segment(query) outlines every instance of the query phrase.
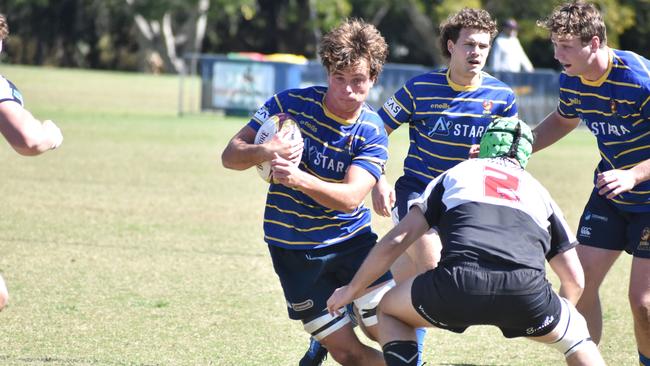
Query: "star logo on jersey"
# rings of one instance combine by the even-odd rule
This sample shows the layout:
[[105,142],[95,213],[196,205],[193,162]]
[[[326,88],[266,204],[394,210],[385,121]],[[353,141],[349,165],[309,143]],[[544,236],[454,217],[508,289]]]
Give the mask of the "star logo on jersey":
[[483,114],[491,114],[491,111],[494,103],[490,100],[485,100],[482,102],[483,110]]
[[639,245],[637,249],[642,250],[650,251],[650,227],[645,227],[642,232]]
[[[440,117],[428,131],[427,134],[430,137],[434,135],[449,136],[450,134],[451,122],[446,120],[444,117]],[[423,123],[425,123],[424,120]]]

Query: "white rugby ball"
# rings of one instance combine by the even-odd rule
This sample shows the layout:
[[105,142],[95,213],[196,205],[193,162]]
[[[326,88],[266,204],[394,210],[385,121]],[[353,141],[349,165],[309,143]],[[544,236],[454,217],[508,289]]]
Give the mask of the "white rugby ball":
[[[302,139],[302,138],[298,124],[289,113],[279,113],[268,117],[257,132],[254,142],[256,144],[262,144],[269,141],[279,132],[289,129],[284,138],[294,141]],[[270,161],[266,161],[256,165],[257,171],[261,178],[267,182],[271,182],[272,178],[272,171]]]

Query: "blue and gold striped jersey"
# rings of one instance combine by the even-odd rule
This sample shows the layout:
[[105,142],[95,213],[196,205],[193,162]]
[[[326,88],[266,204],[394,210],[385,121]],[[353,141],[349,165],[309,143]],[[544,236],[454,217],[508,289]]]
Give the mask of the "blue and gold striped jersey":
[[467,158],[471,145],[478,144],[487,126],[494,118],[516,116],[517,110],[514,92],[507,85],[486,73],[481,73],[481,85],[468,87],[455,84],[449,77],[449,71],[445,68],[417,76],[411,79],[390,98],[386,101],[379,113],[386,125],[395,130],[404,123],[409,123],[410,146],[404,162],[404,175],[414,177],[426,184],[434,178]]
[[[290,113],[298,123],[304,140],[304,147],[300,168],[305,171],[327,182],[342,182],[349,167],[353,165],[361,167],[378,179],[382,172],[387,156],[387,137],[381,118],[368,105],[364,105],[356,120],[344,120],[330,113],[323,102],[327,87],[310,87],[303,89],[292,89],[277,94],[268,100],[255,114],[248,125],[257,131],[266,118],[280,112]],[[266,204],[264,219],[265,240],[268,244],[291,249],[307,249],[324,247],[344,241],[361,234],[370,232],[370,211],[362,203],[353,213],[346,213],[330,209],[323,206],[302,192],[279,184],[270,184]]]
[[[632,52],[617,50],[612,50],[610,61],[607,71],[599,80],[589,81],[578,76],[570,76],[565,73],[561,73],[558,113],[565,118],[580,118],[596,137],[601,159],[594,173],[594,184],[598,173],[614,169],[628,169],[650,158],[650,61]],[[633,212],[650,212],[650,180],[636,186],[630,191],[617,196],[611,201],[620,209]]]

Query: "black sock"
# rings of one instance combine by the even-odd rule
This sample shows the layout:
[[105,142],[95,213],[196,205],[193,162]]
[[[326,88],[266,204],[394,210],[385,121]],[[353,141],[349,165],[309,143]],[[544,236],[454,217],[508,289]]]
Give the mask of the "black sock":
[[387,366],[417,366],[418,358],[418,349],[417,342],[413,341],[398,341],[400,340],[387,343],[383,346],[383,354]]

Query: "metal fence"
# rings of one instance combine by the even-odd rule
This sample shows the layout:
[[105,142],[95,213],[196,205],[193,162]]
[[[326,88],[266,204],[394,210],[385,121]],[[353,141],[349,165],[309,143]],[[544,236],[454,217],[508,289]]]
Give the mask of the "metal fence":
[[[299,64],[279,62],[264,62],[242,59],[232,59],[222,55],[193,55],[185,57],[189,64],[198,66],[190,68],[192,74],[197,73],[201,77],[200,110],[221,110],[228,114],[251,114],[273,94],[289,88],[304,87],[312,85],[326,85],[326,74],[321,64],[315,61],[310,61],[305,64]],[[495,72],[490,73],[512,87],[517,97],[520,118],[533,125],[537,123],[556,108],[558,91],[558,72],[551,70],[537,70],[530,73]],[[416,65],[394,64],[386,64],[378,81],[371,91],[367,102],[376,108],[380,108],[385,101],[409,79],[417,75],[430,71],[432,68]],[[181,78],[181,92],[179,96],[179,113],[183,112],[182,102],[183,82]]]

